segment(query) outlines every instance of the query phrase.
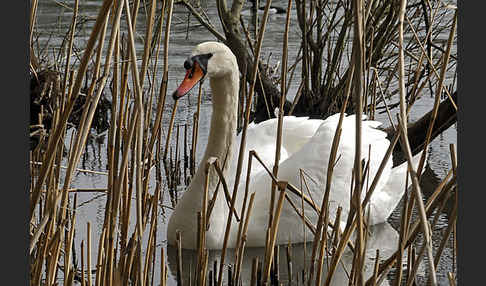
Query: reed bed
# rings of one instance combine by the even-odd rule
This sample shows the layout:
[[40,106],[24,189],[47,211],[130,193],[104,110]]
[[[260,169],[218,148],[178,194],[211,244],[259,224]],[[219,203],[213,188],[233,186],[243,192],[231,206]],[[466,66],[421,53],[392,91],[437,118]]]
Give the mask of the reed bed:
[[[161,245],[166,237],[157,237],[158,229],[162,227],[161,216],[167,216],[166,211],[177,204],[181,188],[187,185],[195,171],[202,89],[199,85],[197,108],[192,123],[177,124],[175,120],[178,106],[177,101],[171,106],[167,105],[169,43],[175,0],[154,1],[103,0],[79,62],[75,65],[71,64],[79,3],[75,0],[72,21],[67,38],[59,90],[55,91],[52,85],[47,87],[57,104],[53,114],[51,127],[39,141],[38,147],[30,151],[30,277],[31,285],[168,285],[170,276],[168,249]],[[428,198],[424,200],[419,181],[425,162],[425,153],[417,170],[413,168],[405,125],[412,106],[427,81],[413,81],[413,93],[406,95],[405,55],[407,51],[403,36],[404,25],[413,30],[413,25],[406,16],[407,1],[402,0],[399,11],[398,54],[399,118],[393,126],[396,131],[376,178],[367,178],[366,165],[360,159],[365,151],[356,148],[351,207],[346,224],[340,226],[341,209],[337,210],[335,221],[330,221],[329,196],[334,164],[338,159],[337,151],[344,114],[352,100],[358,114],[368,114],[372,119],[377,111],[377,96],[387,105],[376,69],[366,65],[365,24],[371,4],[356,0],[351,2],[354,27],[349,73],[345,82],[339,122],[334,139],[322,204],[318,206],[306,193],[306,178],[302,172],[303,184],[299,187],[279,179],[278,172],[283,112],[278,113],[277,148],[274,167],[265,166],[255,151],[249,151],[248,171],[255,164],[262,164],[272,181],[266,244],[260,256],[249,257],[251,250],[246,248],[246,234],[253,210],[254,194],[249,188],[249,173],[241,174],[247,129],[255,95],[255,84],[259,75],[258,64],[251,67],[252,86],[243,85],[241,113],[242,131],[235,185],[228,185],[221,169],[226,162],[215,160],[205,162],[206,174],[214,167],[220,178],[220,185],[212,196],[206,191],[200,212],[196,214],[198,225],[198,249],[188,258],[181,247],[181,233],[176,235],[174,279],[177,285],[331,285],[337,268],[342,266],[344,253],[351,253],[352,259],[347,271],[349,285],[379,285],[393,271],[392,285],[414,285],[420,265],[426,265],[426,277],[431,285],[437,285],[437,266],[444,250],[452,237],[455,252],[458,196],[456,178],[457,159],[454,145],[450,147],[452,168]],[[374,253],[372,276],[364,276],[370,228],[364,213],[386,161],[400,139],[412,180],[412,192],[406,194],[403,201],[397,249],[388,257],[378,250]],[[103,172],[81,169],[78,165],[86,147],[96,109],[104,90],[109,87],[111,94],[110,126],[107,132],[107,171]],[[434,112],[427,134],[426,148],[432,138],[432,129],[442,94],[450,95],[443,85],[455,33],[456,13],[447,43],[438,65],[434,62],[418,35],[408,41],[421,46],[421,53],[413,55],[416,66],[407,68],[418,74],[430,68],[429,77],[436,77]],[[309,254],[304,246],[304,265],[299,265],[293,244],[277,245],[276,240],[282,206],[288,202],[302,219],[302,227],[310,230],[314,236],[308,238]],[[217,260],[205,246],[205,235],[216,195],[225,196],[229,209],[224,244]],[[77,194],[90,191],[106,193],[104,218],[98,236],[93,231],[92,221],[79,226]],[[283,42],[280,81],[282,95],[287,93],[289,84],[288,51],[288,39],[292,1],[289,0]],[[93,172],[108,179],[105,189],[71,188],[75,172]],[[255,26],[256,40],[252,48],[255,59],[260,59],[271,1],[266,1],[264,15]],[[69,142],[65,142],[69,126],[68,119],[81,92],[86,98],[79,124]],[[448,223],[437,248],[432,245],[431,234],[447,204],[453,205],[448,214]],[[239,222],[236,248],[228,249],[227,243],[232,220]],[[306,219],[303,205],[309,205],[319,216],[316,226]],[[31,49],[35,48],[33,36],[38,5],[34,0],[31,10]],[[81,238],[80,253],[75,253],[74,236],[79,228],[86,228],[86,237]],[[146,13],[145,31],[136,28],[139,11]],[[235,209],[236,192],[245,192],[242,209]],[[143,53],[136,53],[137,34],[143,34]],[[360,146],[360,132],[361,116],[357,116],[356,146]],[[246,175],[246,189],[237,189],[241,175]],[[446,274],[450,285],[455,285],[455,271]],[[310,52],[304,51],[303,64],[308,66]],[[246,273],[243,268],[245,259],[252,262]],[[284,110],[285,97],[281,97],[279,109]],[[162,68],[163,77],[157,78],[157,70]],[[298,198],[302,205],[296,205],[291,198]],[[386,105],[390,121],[394,121]],[[168,120],[169,128],[162,127]],[[64,152],[68,159],[63,164]],[[81,91],[86,82],[88,88]]]

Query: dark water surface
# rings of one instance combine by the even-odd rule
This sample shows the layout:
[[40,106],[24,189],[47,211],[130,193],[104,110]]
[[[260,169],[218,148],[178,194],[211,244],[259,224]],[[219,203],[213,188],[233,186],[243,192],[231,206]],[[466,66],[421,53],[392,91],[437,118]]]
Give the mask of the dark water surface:
[[[169,60],[169,93],[174,90],[184,75],[183,62],[197,43],[216,39],[191,17],[188,30],[186,9],[176,4],[175,8],[170,39]],[[47,43],[51,54],[57,54],[64,36],[69,27],[72,15],[71,11],[50,0],[41,0],[38,7],[37,30],[39,46],[43,47]],[[80,264],[80,242],[86,239],[86,223],[90,222],[92,226],[92,270],[95,266],[97,255],[97,243],[103,222],[106,197],[103,193],[78,193],[77,229],[74,243],[76,247],[77,256]],[[444,178],[451,167],[449,144],[457,144],[457,127],[453,125],[434,140],[429,147],[428,169],[426,171],[423,186],[426,196],[434,189],[440,179]],[[366,263],[366,277],[372,272],[376,248],[380,248],[380,257],[385,258],[393,252],[398,244],[398,234],[396,230],[400,222],[400,213],[396,210],[387,223],[373,227],[368,247],[368,255]],[[274,64],[281,59],[282,42],[285,20],[285,16],[271,15],[266,30],[263,46],[263,56],[265,60],[270,56],[270,63]],[[101,136],[99,142],[94,141],[87,146],[86,153],[81,160],[79,168],[105,172],[107,159],[106,154],[106,136]],[[84,27],[77,35],[75,49],[84,47],[102,1],[86,1],[80,0],[79,11]],[[169,285],[175,285],[175,249],[166,245],[166,225],[170,212],[170,208],[165,208],[165,215],[161,211],[157,237],[157,246],[167,248],[166,259],[169,266]],[[201,158],[209,131],[209,120],[211,112],[211,103],[208,96],[210,92],[209,85],[205,84],[203,88],[204,95],[201,110],[197,157]],[[72,182],[72,188],[93,188],[106,189],[108,178],[104,175],[78,172]],[[188,96],[179,103],[175,124],[192,124],[192,118],[197,106],[197,96]],[[294,263],[294,282],[310,259],[311,245],[299,244],[292,247]],[[442,260],[438,268],[438,275],[441,282],[447,283],[447,272],[453,271],[453,251],[451,242],[444,251]],[[410,115],[411,121],[417,119],[432,108],[434,99],[424,95],[414,106]],[[293,63],[299,49],[300,31],[296,25],[292,25],[289,37],[289,64]],[[245,252],[242,277],[250,279],[251,274],[251,259],[256,256],[262,257],[262,248],[248,248]],[[334,286],[348,284],[344,282],[352,256],[344,255],[343,264],[337,273]],[[434,230],[434,246],[439,246],[441,239],[441,234],[447,227],[448,219],[446,214],[441,214],[438,224]],[[184,250],[184,273],[188,275],[195,266],[190,264],[195,260],[190,258],[194,253]],[[137,31],[142,38],[145,28],[145,18],[141,9],[137,24]],[[163,131],[169,124],[169,115],[173,102],[168,96]],[[216,10],[210,7],[207,12],[214,25],[220,30]],[[297,91],[300,72],[296,72],[296,77],[288,94],[293,94]],[[220,251],[211,251],[208,265],[212,266],[212,260],[219,259]],[[281,278],[285,281],[287,273],[286,263],[281,263]],[[159,62],[157,90],[162,76],[163,63]],[[280,262],[286,262],[285,249],[280,247]],[[387,124],[388,120],[386,114],[380,114],[377,119]],[[137,51],[142,55],[143,43],[140,39],[137,43]],[[287,6],[286,1],[274,0],[274,5]],[[235,256],[230,252],[226,259],[226,263],[231,263]],[[157,252],[156,265],[160,263],[160,248]],[[67,147],[72,133],[72,129],[65,140]],[[155,285],[159,283],[159,272],[156,270]],[[155,188],[155,181],[150,181],[151,193]],[[449,84],[453,80],[454,74],[450,74],[447,79]],[[290,21],[296,23],[295,10]],[[164,203],[169,207],[170,203],[167,195]],[[418,276],[423,278],[423,265]],[[71,8],[74,1],[66,1]],[[246,4],[244,9],[249,9],[251,4]],[[396,96],[389,101],[397,102]]]

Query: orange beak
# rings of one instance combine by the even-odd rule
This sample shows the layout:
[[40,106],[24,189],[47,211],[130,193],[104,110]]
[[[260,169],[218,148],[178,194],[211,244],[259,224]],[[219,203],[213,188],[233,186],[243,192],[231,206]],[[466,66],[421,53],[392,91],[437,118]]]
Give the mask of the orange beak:
[[197,62],[194,62],[192,69],[187,70],[184,80],[182,82],[173,94],[173,96],[174,100],[176,100],[188,93],[204,76],[205,75],[203,71]]

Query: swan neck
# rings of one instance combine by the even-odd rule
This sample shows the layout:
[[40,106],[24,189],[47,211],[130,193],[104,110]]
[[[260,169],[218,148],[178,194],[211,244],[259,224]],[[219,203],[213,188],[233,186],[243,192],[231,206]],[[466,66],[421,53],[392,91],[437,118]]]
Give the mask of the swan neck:
[[213,109],[212,113],[210,131],[204,159],[205,161],[211,157],[217,157],[220,162],[220,166],[223,166],[226,157],[226,162],[224,165],[224,169],[226,169],[231,159],[231,149],[234,139],[236,133],[238,97],[238,84],[239,79],[237,73],[236,76],[232,75],[219,78],[211,78],[210,83],[212,91],[212,105]]

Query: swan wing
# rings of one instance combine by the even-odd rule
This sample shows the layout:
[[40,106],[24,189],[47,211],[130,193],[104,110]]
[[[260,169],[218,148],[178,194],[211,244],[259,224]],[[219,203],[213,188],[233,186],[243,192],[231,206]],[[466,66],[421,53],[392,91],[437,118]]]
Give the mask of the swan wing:
[[[299,149],[282,162],[279,167],[278,178],[289,182],[300,189],[320,207],[326,185],[328,164],[333,139],[339,119],[339,114],[335,114],[322,122],[313,136]],[[333,220],[338,206],[343,207],[341,221],[345,223],[349,210],[350,195],[355,152],[355,115],[345,116],[343,121],[341,137],[337,153],[337,161],[334,167],[329,200],[330,206],[330,216]],[[390,142],[386,138],[386,133],[377,129],[379,122],[370,120],[362,122],[362,159],[369,164],[369,174],[364,182],[364,186],[369,185],[376,174]],[[254,207],[256,211],[252,214],[250,228],[248,232],[248,241],[254,240],[258,242],[258,238],[265,229],[268,221],[268,208],[270,200],[270,189],[271,181],[267,174],[261,172],[251,178],[250,191],[257,192]],[[302,220],[290,204],[284,203],[280,219],[279,236],[278,241],[284,243],[289,239],[294,242],[300,242],[304,241],[302,229]],[[381,190],[388,180],[393,162],[389,159],[377,185],[377,190]],[[314,226],[318,217],[316,212],[309,207],[305,206],[305,215]],[[296,206],[301,206],[301,198],[292,195],[291,198]]]

